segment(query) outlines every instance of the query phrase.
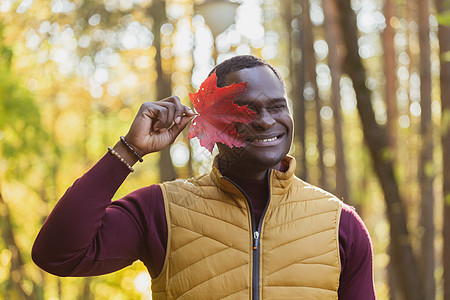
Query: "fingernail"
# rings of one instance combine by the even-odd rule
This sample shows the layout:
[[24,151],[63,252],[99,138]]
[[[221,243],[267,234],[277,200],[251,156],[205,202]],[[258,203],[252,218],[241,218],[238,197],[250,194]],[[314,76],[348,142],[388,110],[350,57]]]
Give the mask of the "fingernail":
[[179,124],[181,120],[181,117],[179,116],[175,118],[174,122],[177,124]]

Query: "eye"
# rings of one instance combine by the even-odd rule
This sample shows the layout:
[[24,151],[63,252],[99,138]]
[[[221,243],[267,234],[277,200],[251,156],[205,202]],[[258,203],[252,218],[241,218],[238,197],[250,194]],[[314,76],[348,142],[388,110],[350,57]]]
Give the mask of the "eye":
[[268,110],[272,111],[276,111],[281,110],[285,108],[285,105],[281,104],[277,104],[279,105],[273,105],[269,107],[268,106]]

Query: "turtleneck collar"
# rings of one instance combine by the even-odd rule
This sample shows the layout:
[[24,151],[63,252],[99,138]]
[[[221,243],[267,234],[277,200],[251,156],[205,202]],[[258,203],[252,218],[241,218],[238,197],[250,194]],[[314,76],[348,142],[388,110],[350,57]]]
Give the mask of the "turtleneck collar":
[[[290,156],[286,156],[281,163],[281,170],[270,169],[269,176],[268,180],[270,181],[271,193],[273,195],[284,194],[291,187],[295,172],[296,162],[294,158]],[[238,188],[234,184],[228,180],[228,178],[221,173],[218,167],[218,163],[217,158],[213,161],[213,166],[210,175],[215,184],[222,190],[229,193],[234,194],[239,194],[240,192]]]

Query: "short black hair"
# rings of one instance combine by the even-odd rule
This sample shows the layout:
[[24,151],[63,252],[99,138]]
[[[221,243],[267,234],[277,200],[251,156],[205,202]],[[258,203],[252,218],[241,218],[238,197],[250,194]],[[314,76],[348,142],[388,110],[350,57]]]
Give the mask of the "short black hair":
[[209,74],[210,76],[215,70],[217,78],[217,87],[225,87],[226,76],[227,74],[238,71],[243,69],[252,68],[256,67],[263,66],[269,67],[280,80],[284,85],[284,80],[278,71],[268,62],[263,59],[253,55],[239,55],[230,58],[222,62],[213,68]]

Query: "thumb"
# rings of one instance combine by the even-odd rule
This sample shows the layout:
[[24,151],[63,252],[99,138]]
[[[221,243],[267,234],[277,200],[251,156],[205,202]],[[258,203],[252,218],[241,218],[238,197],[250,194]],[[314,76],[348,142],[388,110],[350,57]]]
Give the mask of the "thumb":
[[177,137],[186,126],[194,117],[195,116],[190,116],[184,115],[178,124],[175,123],[169,130],[170,133],[173,138],[174,141],[176,137]]

